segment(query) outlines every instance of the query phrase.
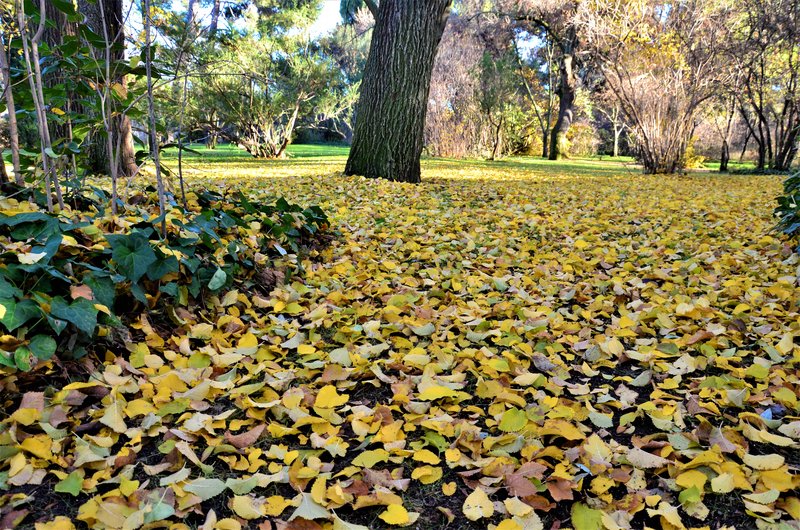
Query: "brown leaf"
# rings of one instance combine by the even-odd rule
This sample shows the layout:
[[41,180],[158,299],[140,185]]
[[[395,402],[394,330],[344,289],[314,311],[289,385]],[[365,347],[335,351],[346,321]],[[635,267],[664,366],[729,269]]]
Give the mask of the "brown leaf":
[[712,431],[709,437],[709,442],[711,446],[718,446],[722,452],[727,453],[731,453],[736,452],[737,446],[728,440],[724,435],[719,427],[715,427]]
[[274,521],[276,526],[276,530],[321,530],[324,528],[319,524],[314,521],[298,518],[288,522],[286,522],[279,520]]
[[525,497],[537,494],[538,490],[530,480],[522,474],[517,473],[506,475],[505,480],[506,485],[513,496]]
[[25,518],[28,514],[30,510],[24,509],[20,510],[14,510],[10,511],[4,515],[0,521],[0,528],[5,529],[12,529],[17,527]]
[[560,479],[553,482],[548,482],[547,487],[554,501],[559,502],[565,500],[573,500],[573,482],[564,479]]
[[70,294],[72,299],[74,300],[79,298],[83,298],[92,301],[94,300],[94,296],[91,288],[85,284],[83,285],[74,285],[70,286]]
[[18,408],[21,409],[34,409],[40,412],[44,410],[44,392],[26,392],[23,396],[20,404]]
[[252,445],[257,441],[267,426],[265,424],[261,424],[245,432],[237,435],[233,435],[228,431],[225,432],[225,438],[230,444],[239,449],[243,449]]
[[533,477],[542,480],[544,475],[548,468],[542,464],[535,462],[531,461],[526,463],[519,467],[515,472],[516,473],[529,478]]
[[686,341],[686,345],[692,345],[698,342],[714,338],[714,334],[706,330],[700,330],[695,333]]

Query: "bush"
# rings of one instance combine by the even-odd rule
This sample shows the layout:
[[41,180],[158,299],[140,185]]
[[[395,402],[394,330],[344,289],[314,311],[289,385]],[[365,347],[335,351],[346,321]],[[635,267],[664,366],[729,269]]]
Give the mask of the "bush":
[[118,218],[101,214],[50,215],[28,204],[0,198],[0,240],[4,249],[0,257],[0,365],[27,371],[57,354],[64,359],[82,357],[97,338],[111,338],[115,327],[145,311],[158,312],[169,306],[185,306],[202,300],[205,295],[229,289],[235,281],[249,289],[256,289],[265,282],[257,275],[271,265],[270,258],[297,252],[328,228],[327,216],[317,207],[303,208],[281,199],[270,205],[253,204],[240,194],[230,198],[206,192],[194,197],[192,212],[173,210],[169,215],[169,228],[165,238],[157,230],[162,220],[150,213],[156,208],[145,196],[143,205]]
[[778,205],[775,209],[775,214],[779,219],[777,229],[792,237],[797,237],[800,233],[800,170],[798,172],[788,177],[784,182],[784,195],[777,198]]
[[683,157],[682,167],[685,169],[699,169],[703,168],[706,157],[697,153],[695,149],[696,139],[693,137],[689,142]]
[[578,122],[572,124],[568,132],[567,137],[569,141],[569,152],[570,156],[586,157],[596,154],[600,141],[596,134],[595,128],[590,124],[582,122]]

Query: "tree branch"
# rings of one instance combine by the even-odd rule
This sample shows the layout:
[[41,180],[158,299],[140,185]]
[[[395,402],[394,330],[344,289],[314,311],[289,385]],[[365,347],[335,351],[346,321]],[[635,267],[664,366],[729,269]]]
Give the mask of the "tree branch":
[[363,0],[365,5],[369,10],[375,19],[377,20],[378,16],[378,6],[375,0]]

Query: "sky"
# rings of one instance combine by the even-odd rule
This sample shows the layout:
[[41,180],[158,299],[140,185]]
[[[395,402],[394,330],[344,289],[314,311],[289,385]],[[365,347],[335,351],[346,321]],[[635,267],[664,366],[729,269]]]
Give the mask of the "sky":
[[341,17],[339,13],[339,0],[322,0],[322,9],[319,17],[311,28],[311,37],[317,37],[329,34],[340,21],[341,23]]

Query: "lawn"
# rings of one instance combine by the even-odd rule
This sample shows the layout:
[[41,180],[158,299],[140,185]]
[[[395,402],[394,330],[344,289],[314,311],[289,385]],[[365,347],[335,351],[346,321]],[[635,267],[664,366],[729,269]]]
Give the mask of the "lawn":
[[[336,235],[329,245],[302,257],[303,276],[293,277],[267,297],[244,291],[226,295],[195,315],[174,312],[166,329],[144,321],[131,332],[130,355],[116,361],[113,354],[82,379],[66,380],[53,365],[47,407],[34,414],[19,406],[26,381],[0,378],[6,412],[0,432],[0,481],[22,496],[35,490],[36,512],[27,519],[76,518],[78,527],[136,527],[162,519],[203,528],[381,529],[405,524],[415,528],[575,529],[768,527],[793,528],[800,516],[800,407],[797,400],[800,370],[798,260],[792,246],[771,231],[773,202],[781,187],[780,177],[695,174],[674,177],[644,176],[628,162],[584,160],[553,163],[530,157],[493,162],[424,160],[421,186],[341,176],[347,150],[292,146],[289,160],[259,162],[228,149],[186,158],[189,189],[240,189],[252,197],[282,196],[302,204],[319,204],[329,214]],[[13,487],[20,473],[44,473],[40,486]]]

